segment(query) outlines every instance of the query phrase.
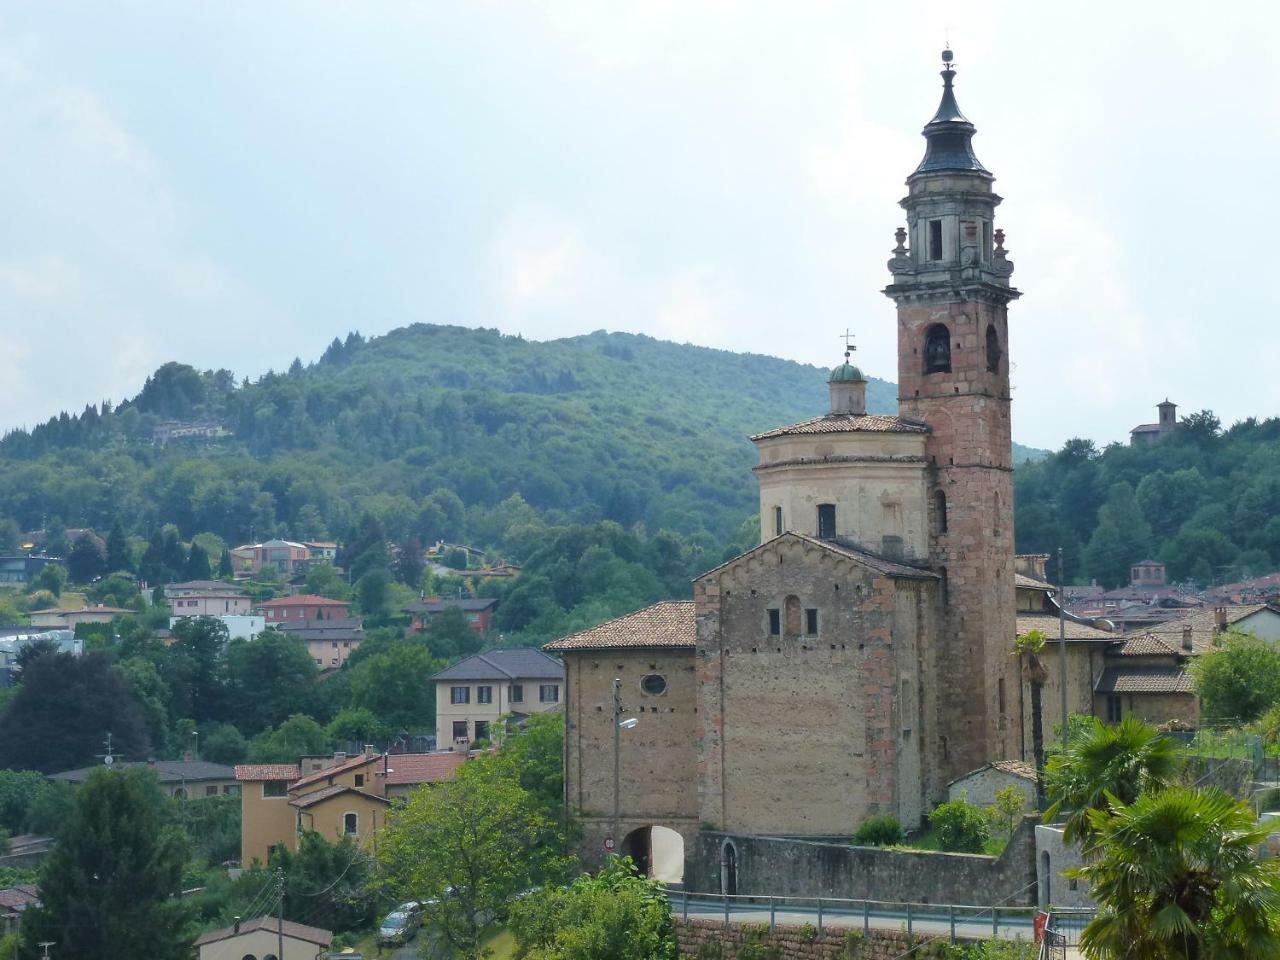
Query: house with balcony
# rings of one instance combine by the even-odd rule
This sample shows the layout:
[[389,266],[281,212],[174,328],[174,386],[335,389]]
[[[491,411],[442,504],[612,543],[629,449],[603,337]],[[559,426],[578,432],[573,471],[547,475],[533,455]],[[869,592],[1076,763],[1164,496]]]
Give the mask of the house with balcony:
[[432,676],[436,691],[437,717],[437,749],[467,752],[476,741],[488,741],[498,733],[496,721],[506,714],[518,716],[561,709],[565,670],[561,661],[536,649],[490,650],[467,658]]

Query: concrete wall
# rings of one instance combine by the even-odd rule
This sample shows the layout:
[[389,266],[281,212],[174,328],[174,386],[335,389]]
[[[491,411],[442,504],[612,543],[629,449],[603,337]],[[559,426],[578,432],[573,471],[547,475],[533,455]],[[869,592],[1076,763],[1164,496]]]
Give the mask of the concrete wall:
[[[727,928],[719,921],[692,919],[686,922],[676,919],[676,931],[680,956],[697,960],[713,957],[719,960],[732,960],[757,945],[765,950],[776,950],[777,960],[899,960],[920,944],[930,941],[928,936],[909,940],[904,931],[873,930],[866,938],[860,929],[852,931],[826,931],[822,934],[800,927],[779,926],[771,933],[753,926],[733,925]],[[934,952],[917,950],[912,957],[933,957]]]
[[[1141,694],[1120,694],[1122,716],[1132,715],[1157,726],[1175,719],[1193,727],[1199,726],[1199,699],[1194,693],[1145,693]],[[1100,694],[1095,697],[1094,710],[1097,716],[1106,717],[1108,695]]]
[[1032,905],[1035,900],[1035,818],[1027,818],[1020,824],[1004,853],[998,858],[983,855],[894,850],[782,838],[751,837],[704,830],[699,837],[698,855],[690,860],[685,886],[694,891],[722,893],[722,860],[727,842],[733,845],[737,866],[737,891],[739,895],[823,897],[929,903]]
[[777,535],[774,508],[782,506],[784,530],[814,536],[818,534],[817,505],[824,502],[836,505],[836,532],[840,538],[861,544],[870,551],[881,552],[884,535],[900,538],[906,555],[921,558],[927,556],[927,523],[924,434],[852,433],[788,436],[759,441],[760,465],[755,468],[760,486],[761,535],[763,543]]
[[1010,785],[1017,787],[1026,799],[1029,809],[1034,808],[1036,788],[1035,782],[1007,771],[988,766],[951,783],[948,788],[948,800],[954,800],[965,794],[970,803],[986,808],[994,803],[996,792]]
[[[737,833],[813,836],[847,835],[871,813],[893,813],[908,826],[915,826],[930,799],[940,799],[943,784],[925,780],[920,744],[929,742],[930,686],[921,681],[936,632],[938,609],[933,581],[895,581],[819,547],[788,538],[761,548],[695,582],[698,642],[698,765],[701,794],[700,818],[704,825]],[[784,623],[782,636],[770,636],[769,609],[785,610],[792,595],[801,609],[818,610],[818,634],[790,635]]]
[[1077,846],[1068,847],[1063,842],[1063,830],[1062,826],[1037,824],[1035,828],[1036,862],[1036,872],[1038,896],[1037,905],[1043,908],[1050,906],[1072,908],[1096,908],[1096,904],[1089,895],[1088,885],[1081,881],[1072,880],[1063,875],[1066,871],[1080,867],[1083,863]]

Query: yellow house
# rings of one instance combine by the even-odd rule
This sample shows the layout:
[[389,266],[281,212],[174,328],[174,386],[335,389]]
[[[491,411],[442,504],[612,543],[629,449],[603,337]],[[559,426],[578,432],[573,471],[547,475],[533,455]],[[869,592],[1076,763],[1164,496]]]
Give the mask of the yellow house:
[[561,661],[532,647],[509,650],[493,650],[469,657],[434,675],[437,703],[437,749],[466,752],[475,741],[488,741],[496,732],[496,720],[506,714],[520,715],[561,709],[561,697],[565,670]]

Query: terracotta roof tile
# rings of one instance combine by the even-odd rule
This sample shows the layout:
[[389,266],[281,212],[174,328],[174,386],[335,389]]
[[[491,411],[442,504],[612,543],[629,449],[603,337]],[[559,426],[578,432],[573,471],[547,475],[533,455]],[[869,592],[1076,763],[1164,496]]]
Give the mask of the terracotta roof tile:
[[1144,667],[1108,666],[1103,671],[1095,687],[1097,693],[1112,694],[1137,693],[1193,693],[1192,678],[1186,670],[1179,667]]
[[1048,591],[1057,591],[1054,585],[1020,573],[1015,573],[1015,583],[1016,587],[1026,589],[1032,589]]
[[861,415],[843,414],[830,414],[824,416],[767,431],[750,437],[752,441],[791,435],[806,435],[853,432],[929,433],[927,424],[895,416],[870,414]]
[[25,884],[0,890],[0,908],[16,911],[21,911],[32,905],[39,903],[37,888],[33,885]]
[[1034,781],[1038,779],[1037,772],[1034,765],[1025,761],[1017,760],[998,760],[991,763],[991,767],[1026,779]]
[[373,754],[362,754],[341,763],[313,773],[299,779],[289,787],[291,791],[307,786],[362,767],[381,759],[381,755]]
[[407,785],[437,782],[450,779],[456,774],[457,770],[468,758],[467,753],[447,752],[425,754],[393,754],[386,757],[389,770],[386,777],[387,785]]
[[662,601],[649,607],[546,644],[542,649],[550,651],[563,651],[604,649],[620,647],[651,648],[692,648],[697,644],[693,601]]
[[289,804],[299,809],[305,809],[336,796],[346,793],[354,793],[379,802],[387,803],[386,798],[346,785],[332,785],[289,800]]
[[[1048,642],[1056,642],[1059,636],[1059,617],[1048,614],[1031,614],[1019,613],[1016,618],[1016,630],[1019,637],[1024,636],[1032,630],[1037,629],[1044,633]],[[1121,639],[1118,635],[1086,624],[1082,624],[1069,619],[1064,623],[1067,641],[1089,641],[1094,640],[1112,642]]]
[[1115,654],[1124,657],[1147,656],[1172,656],[1181,652],[1165,640],[1152,634],[1142,634],[1126,638]]
[[[325,929],[313,927],[286,920],[282,923],[273,917],[263,916],[240,922],[239,934],[243,934],[263,930],[273,933],[283,932],[285,936],[315,944],[327,948],[333,940],[333,933]],[[195,941],[194,947],[229,939],[238,934],[234,926],[205,933]]]
[[351,603],[315,595],[294,595],[296,596],[281,597],[261,602],[256,605],[261,608],[267,608],[282,607],[294,605],[317,606],[338,606],[349,607]]
[[300,774],[299,766],[295,764],[245,764],[235,766],[235,779],[239,781],[259,781],[296,780]]

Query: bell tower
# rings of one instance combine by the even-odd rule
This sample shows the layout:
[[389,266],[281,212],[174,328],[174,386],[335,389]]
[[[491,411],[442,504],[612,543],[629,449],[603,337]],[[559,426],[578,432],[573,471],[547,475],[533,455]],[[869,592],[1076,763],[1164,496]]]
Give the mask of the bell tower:
[[994,227],[994,212],[1001,199],[992,189],[994,177],[976,157],[971,143],[976,129],[961,112],[955,99],[953,54],[943,51],[942,100],[923,132],[927,144],[924,158],[907,180],[908,194],[902,201],[908,227],[896,230],[897,246],[888,265],[894,280],[884,291],[897,305],[899,416],[927,424],[929,560],[944,576],[944,625],[936,653],[939,670],[938,742],[927,747],[946,780],[992,761],[1019,757],[1019,675],[1012,651],[1016,632],[1007,305],[1020,295],[1008,282],[1014,266],[1005,255],[1003,231]]

